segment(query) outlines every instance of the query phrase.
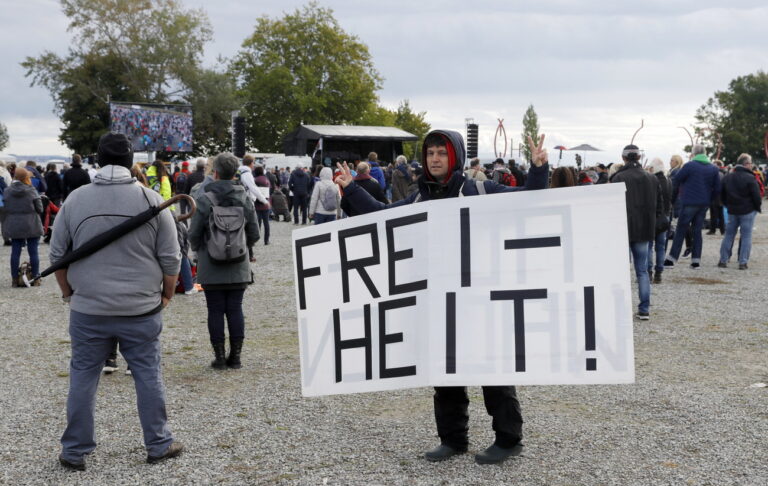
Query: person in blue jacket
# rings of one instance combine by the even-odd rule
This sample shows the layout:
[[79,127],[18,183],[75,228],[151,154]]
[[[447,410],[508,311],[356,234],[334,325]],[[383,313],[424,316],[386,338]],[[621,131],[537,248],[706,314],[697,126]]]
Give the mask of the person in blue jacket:
[[[682,207],[678,220],[677,228],[687,228],[692,222],[693,226],[693,242],[691,268],[698,269],[700,265],[703,246],[702,232],[705,214],[711,203],[721,193],[721,181],[718,168],[712,164],[706,154],[703,145],[695,144],[692,148],[692,160],[685,164],[672,178],[673,187],[672,194],[674,204],[676,198],[680,198]],[[679,257],[686,231],[676,231],[672,246],[663,267],[673,268]]]
[[[417,202],[459,196],[474,196],[482,193],[494,193],[546,188],[548,181],[547,152],[543,150],[544,134],[537,145],[529,138],[533,161],[525,187],[507,187],[491,181],[484,181],[480,187],[474,180],[467,179],[462,170],[465,160],[464,141],[458,132],[445,130],[434,130],[426,136],[422,149],[423,173],[418,180],[418,190],[404,199],[391,204],[385,204],[377,200],[355,183],[350,168],[345,164],[339,166],[341,173],[335,180],[343,190],[345,199],[361,214]],[[478,464],[495,464],[522,453],[522,420],[521,410],[514,386],[483,386],[482,390],[487,411],[493,417],[492,426],[496,435],[495,443],[474,457]],[[435,387],[434,404],[437,429],[441,442],[439,446],[425,453],[425,459],[432,462],[441,461],[466,452],[468,448],[468,395],[465,387]]]

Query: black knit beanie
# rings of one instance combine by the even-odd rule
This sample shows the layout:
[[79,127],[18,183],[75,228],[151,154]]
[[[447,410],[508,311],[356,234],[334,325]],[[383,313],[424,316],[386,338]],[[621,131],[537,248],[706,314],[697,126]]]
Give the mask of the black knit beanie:
[[130,142],[124,134],[111,133],[107,133],[100,138],[98,148],[98,162],[101,167],[108,165],[118,165],[130,169],[133,164],[133,153]]

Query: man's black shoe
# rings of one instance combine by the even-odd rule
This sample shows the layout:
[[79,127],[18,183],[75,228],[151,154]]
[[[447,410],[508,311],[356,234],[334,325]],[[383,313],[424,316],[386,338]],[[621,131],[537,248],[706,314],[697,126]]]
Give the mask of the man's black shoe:
[[425,459],[431,462],[437,462],[446,460],[454,456],[466,453],[466,450],[462,450],[454,448],[445,444],[441,444],[433,449],[425,453]]
[[667,268],[671,268],[674,267],[675,263],[675,262],[669,259],[666,259],[664,262],[663,266]]
[[475,455],[475,461],[479,464],[497,464],[502,462],[508,458],[511,457],[520,455],[523,449],[523,445],[519,443],[510,448],[503,448],[495,444],[492,445],[481,453]]
[[59,455],[59,461],[62,466],[68,469],[75,471],[86,471],[86,466],[85,462],[78,463],[74,463],[67,460],[62,457],[64,456]]
[[175,457],[181,454],[184,448],[183,444],[174,441],[166,450],[164,453],[159,456],[155,456],[147,455],[147,463],[152,464],[158,463],[163,461],[167,459]]
[[714,230],[710,230],[705,234],[710,235],[714,235],[716,234],[716,230],[712,229]]
[[739,266],[739,270],[747,270],[748,268],[747,264],[745,263],[740,263]]
[[693,269],[698,269],[700,267],[700,263],[696,262],[692,263],[691,262],[690,267]]
[[104,366],[103,370],[105,374],[110,374],[116,371],[117,371],[118,367],[116,360],[117,359],[107,359]]
[[720,268],[727,268],[727,263],[725,262],[718,262],[717,267]]

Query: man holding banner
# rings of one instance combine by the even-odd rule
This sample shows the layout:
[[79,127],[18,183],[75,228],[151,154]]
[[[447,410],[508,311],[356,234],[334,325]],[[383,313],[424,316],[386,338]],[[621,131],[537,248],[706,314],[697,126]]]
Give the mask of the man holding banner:
[[[429,133],[425,138],[422,150],[425,171],[418,181],[418,191],[403,200],[387,205],[375,200],[365,191],[355,184],[349,167],[345,164],[335,182],[344,190],[344,198],[361,214],[422,201],[516,191],[527,189],[542,189],[547,186],[548,178],[547,152],[543,149],[544,134],[536,145],[529,137],[528,141],[532,154],[533,163],[525,187],[507,187],[491,181],[475,181],[466,177],[461,170],[465,159],[464,143],[460,134],[453,131],[437,130]],[[478,464],[495,464],[522,453],[522,415],[514,386],[482,386],[486,409],[493,418],[492,426],[497,436],[493,444],[475,457]],[[442,461],[468,451],[468,398],[466,388],[461,386],[435,386],[434,404],[437,429],[441,442],[439,446],[425,453],[425,458],[430,461]]]

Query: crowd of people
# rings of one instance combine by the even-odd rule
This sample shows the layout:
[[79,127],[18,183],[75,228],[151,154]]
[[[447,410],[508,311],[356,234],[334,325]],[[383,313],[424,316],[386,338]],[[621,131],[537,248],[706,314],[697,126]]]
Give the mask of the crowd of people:
[[192,114],[163,109],[138,108],[122,105],[111,105],[111,131],[125,134],[131,140],[134,147],[143,151],[168,151],[189,152],[192,148]]
[[[253,280],[254,245],[259,241],[270,244],[270,221],[319,224],[402,205],[453,197],[610,183],[625,183],[629,249],[638,285],[639,301],[636,318],[650,320],[651,283],[662,284],[662,273],[676,267],[689,254],[691,269],[701,268],[705,215],[709,212],[709,234],[722,233],[717,267],[726,268],[731,261],[736,233],[740,233],[737,263],[740,270],[748,269],[753,225],[764,194],[765,173],[754,169],[750,155],[743,154],[730,166],[708,158],[703,146],[694,144],[689,162],[674,155],[667,166],[658,158],[643,165],[641,149],[634,145],[625,146],[619,163],[581,169],[549,166],[543,140],[528,140],[532,155],[529,167],[500,159],[484,166],[475,158],[464,168],[465,152],[461,134],[437,129],[425,137],[419,164],[399,155],[392,163],[381,162],[373,151],[365,161],[340,162],[336,167],[266,167],[247,154],[241,161],[228,152],[205,158],[172,166],[159,160],[145,166],[134,165],[130,139],[110,132],[99,140],[99,171],[90,176],[77,155],[62,174],[50,163],[42,175],[34,165],[0,167],[2,237],[12,246],[10,266],[12,287],[39,285],[39,239],[50,242],[50,261],[55,264],[70,250],[132,216],[181,194],[193,198],[197,209],[188,221],[182,221],[191,208],[187,200],[112,244],[55,273],[63,298],[69,303],[72,356],[66,430],[62,437],[61,465],[74,470],[85,469],[85,456],[95,448],[93,421],[95,393],[100,373],[116,371],[118,348],[136,382],[139,414],[150,464],[176,456],[184,449],[168,429],[160,364],[159,334],[162,327],[162,311],[177,292],[192,296],[202,289],[207,307],[209,336],[214,359],[209,365],[216,370],[241,368],[245,337],[244,292]],[[492,418],[497,440],[474,458],[481,464],[498,463],[522,452],[522,414],[514,386],[483,386],[485,405]],[[435,391],[435,414],[440,445],[424,454],[428,461],[442,461],[468,450],[468,397],[464,387],[438,387]],[[107,267],[126,277],[116,280],[92,269]],[[23,270],[19,259],[26,246],[30,264]]]

